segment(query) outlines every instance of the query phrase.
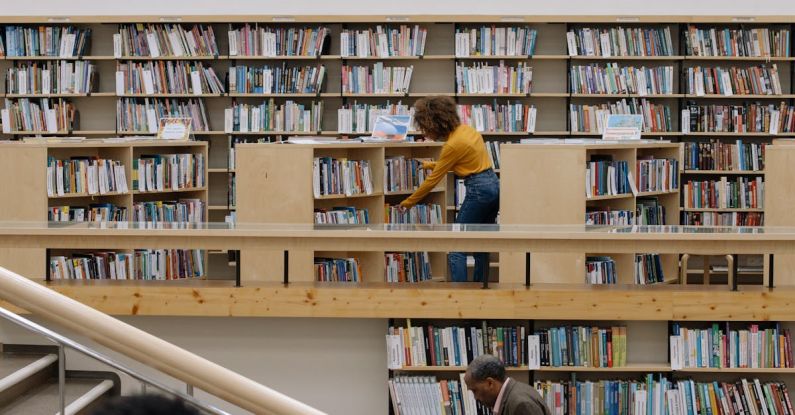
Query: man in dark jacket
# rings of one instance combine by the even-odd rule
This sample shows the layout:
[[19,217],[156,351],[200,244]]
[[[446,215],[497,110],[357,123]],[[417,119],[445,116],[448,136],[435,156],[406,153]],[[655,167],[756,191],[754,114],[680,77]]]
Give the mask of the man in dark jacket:
[[491,355],[481,355],[473,360],[469,365],[464,379],[468,389],[472,391],[476,399],[486,405],[492,407],[495,415],[551,415],[550,411],[537,391],[527,384],[506,377],[504,365],[499,359]]

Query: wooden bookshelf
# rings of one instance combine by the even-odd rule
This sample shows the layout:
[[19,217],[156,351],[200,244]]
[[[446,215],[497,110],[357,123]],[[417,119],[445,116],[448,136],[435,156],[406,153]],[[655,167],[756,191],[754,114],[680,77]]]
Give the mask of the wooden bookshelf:
[[[7,142],[0,145],[0,172],[6,177],[18,177],[20,180],[10,180],[3,186],[0,204],[0,217],[7,220],[47,221],[47,207],[76,204],[86,206],[92,203],[112,203],[117,206],[125,207],[131,221],[133,204],[140,201],[171,200],[182,198],[197,198],[208,204],[208,187],[173,190],[165,190],[161,192],[141,192],[133,188],[133,160],[145,154],[187,153],[204,155],[206,162],[208,146],[205,142],[188,141],[174,142],[152,141],[106,142],[95,140],[75,143],[33,143]],[[79,194],[47,195],[47,158],[66,159],[77,156],[93,156],[121,161],[124,166],[129,192],[110,192],[103,194]],[[4,250],[0,251],[0,260],[8,269],[33,278],[44,278],[47,271],[43,266],[48,262],[44,249]],[[68,255],[71,251],[59,249],[56,253]],[[205,182],[209,179],[205,172]],[[15,251],[25,251],[21,255]],[[205,207],[205,218],[208,213]],[[104,248],[99,246],[96,250]]]
[[[386,157],[401,156],[408,158],[439,158],[442,143],[363,144],[354,142],[345,144],[291,145],[257,144],[236,144],[237,216],[241,223],[261,222],[265,220],[276,223],[314,224],[314,208],[331,208],[335,206],[354,206],[358,209],[367,208],[371,224],[384,223],[385,204],[397,205],[412,191],[384,192],[384,165]],[[369,161],[374,191],[370,194],[313,196],[313,157],[330,157]],[[289,253],[289,268],[296,281],[314,281],[313,257],[318,256],[359,258],[363,281],[384,281],[384,252],[359,252],[342,250],[333,252],[321,251],[294,251]],[[241,251],[241,278],[269,281],[281,281],[283,270],[283,252],[267,252],[248,249]],[[444,279],[447,269],[446,253],[430,252],[430,260],[434,279]],[[444,207],[447,199],[447,189],[442,185],[432,191],[422,203],[434,203]],[[263,273],[262,269],[268,269],[269,273]]]
[[[680,143],[641,143],[615,144],[507,144],[502,146],[500,224],[571,224],[584,222],[586,211],[591,209],[636,210],[637,198],[655,197],[660,205],[665,206],[666,224],[679,224],[679,191],[610,195],[587,197],[584,186],[586,163],[592,155],[611,155],[613,159],[626,161],[630,170],[634,174],[637,160],[645,155],[657,158],[680,159]],[[582,283],[585,275],[585,253],[579,254],[532,254],[531,259],[531,281],[541,283]],[[524,283],[525,257],[524,253],[512,253],[500,252],[500,282]],[[634,255],[630,254],[609,255],[616,261],[618,284],[633,284]],[[674,255],[661,255],[666,280],[678,275],[678,257]],[[587,255],[607,254],[594,252]]]

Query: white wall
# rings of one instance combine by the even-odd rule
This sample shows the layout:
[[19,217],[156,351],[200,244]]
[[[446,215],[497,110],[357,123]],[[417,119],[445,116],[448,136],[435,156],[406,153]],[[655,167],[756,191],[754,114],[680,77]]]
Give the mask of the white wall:
[[[311,319],[142,317],[124,317],[124,321],[274,389],[331,414],[372,415],[387,413],[388,405],[385,337],[387,322],[382,319]],[[0,319],[0,343],[47,344],[45,340]],[[84,370],[108,370],[78,354],[67,353],[67,369]],[[183,390],[185,386],[133,362],[128,362],[135,368]],[[123,382],[124,395],[141,391],[138,383],[126,377]],[[244,412],[201,394],[196,395],[236,414]],[[75,337],[79,342],[91,343],[84,338]]]
[[634,0],[614,0],[610,1],[576,0],[555,1],[541,0],[434,0],[373,1],[353,0],[299,0],[287,1],[265,0],[138,0],[134,1],[102,0],[45,0],[23,1],[2,0],[2,15],[35,15],[50,16],[73,15],[191,15],[218,14],[309,15],[394,14],[404,15],[421,14],[475,14],[498,15],[506,14],[537,15],[603,14],[614,15],[795,15],[795,2],[778,0],[700,0],[695,2],[684,0],[658,1]]

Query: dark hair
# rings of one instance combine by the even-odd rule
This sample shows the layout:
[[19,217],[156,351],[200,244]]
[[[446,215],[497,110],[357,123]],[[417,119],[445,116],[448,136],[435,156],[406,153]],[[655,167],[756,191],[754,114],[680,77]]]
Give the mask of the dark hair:
[[182,400],[176,399],[171,399],[158,395],[151,394],[147,395],[127,396],[117,397],[103,402],[90,414],[95,415],[200,415],[200,412],[194,408],[186,405]]
[[485,354],[477,357],[470,363],[467,370],[469,373],[471,378],[476,381],[482,381],[490,377],[501,382],[505,381],[506,376],[505,372],[505,368],[502,362],[495,356],[489,354]]
[[431,96],[417,100],[415,104],[414,121],[421,132],[430,138],[435,139],[446,139],[461,123],[460,119],[457,112],[457,106],[454,100],[448,96]]

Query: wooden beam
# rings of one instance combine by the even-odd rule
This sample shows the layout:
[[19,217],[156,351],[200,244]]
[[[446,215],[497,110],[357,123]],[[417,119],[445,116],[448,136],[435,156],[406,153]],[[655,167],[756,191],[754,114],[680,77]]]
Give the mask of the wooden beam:
[[65,281],[50,283],[51,288],[89,306],[111,315],[177,316],[281,317],[376,318],[529,319],[582,320],[755,320],[795,321],[795,288],[780,288],[768,290],[758,286],[744,286],[737,292],[731,292],[725,287],[687,287],[666,285],[625,287],[544,284],[534,286],[530,289],[514,284],[496,284],[486,291],[475,284],[436,283],[401,286],[378,283],[356,285],[336,283],[294,283],[287,286],[275,283],[255,283],[235,289],[230,281],[194,281],[134,282],[112,281]]

